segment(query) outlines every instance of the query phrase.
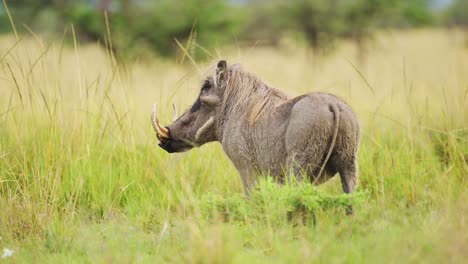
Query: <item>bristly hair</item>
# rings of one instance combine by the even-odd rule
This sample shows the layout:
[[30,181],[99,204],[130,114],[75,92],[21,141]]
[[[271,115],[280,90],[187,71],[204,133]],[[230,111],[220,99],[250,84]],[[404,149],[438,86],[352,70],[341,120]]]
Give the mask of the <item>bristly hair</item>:
[[278,104],[288,99],[286,93],[271,87],[252,74],[243,70],[239,64],[232,65],[229,65],[227,69],[225,90],[222,105],[222,110],[225,114],[226,111],[234,111],[244,113],[244,118],[252,124],[256,122],[263,114],[272,112]]

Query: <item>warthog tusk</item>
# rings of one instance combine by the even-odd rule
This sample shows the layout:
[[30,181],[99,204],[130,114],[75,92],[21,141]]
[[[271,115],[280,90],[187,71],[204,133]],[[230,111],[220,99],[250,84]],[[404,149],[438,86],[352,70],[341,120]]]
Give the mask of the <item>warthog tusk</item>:
[[207,130],[214,124],[214,118],[212,115],[197,131],[195,136],[195,140],[198,141],[201,135]]
[[160,139],[168,139],[170,138],[169,134],[169,130],[161,125],[157,117],[156,116],[156,112],[157,104],[156,102],[153,106],[152,114],[151,115],[152,125],[157,134],[159,140]]
[[175,122],[177,120],[178,116],[177,110],[174,104],[172,104],[174,114],[173,112],[173,122]]

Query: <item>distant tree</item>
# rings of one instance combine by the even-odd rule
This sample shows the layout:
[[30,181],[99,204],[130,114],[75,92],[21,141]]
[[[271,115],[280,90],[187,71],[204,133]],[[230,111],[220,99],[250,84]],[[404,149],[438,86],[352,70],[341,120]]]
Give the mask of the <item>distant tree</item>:
[[468,0],[456,0],[454,4],[448,9],[445,20],[446,20],[446,24],[464,29],[465,33],[465,44],[468,49]]
[[[115,51],[124,56],[141,53],[147,50],[163,55],[172,55],[180,50],[175,40],[188,47],[192,44],[186,51],[195,56],[203,56],[202,48],[194,48],[198,44],[205,48],[222,45],[226,43],[245,40],[258,44],[277,45],[282,38],[292,33],[296,36],[300,34],[315,51],[322,51],[332,50],[337,39],[345,38],[353,40],[358,48],[360,62],[364,61],[369,41],[377,29],[388,27],[411,27],[431,24],[432,15],[428,7],[429,0],[245,0],[240,1],[224,0],[183,0],[179,1],[167,0],[152,1],[148,0],[41,0],[6,0],[17,25],[26,25],[35,31],[62,32],[65,25],[73,24],[76,33],[81,41],[90,41],[107,42],[108,35],[104,13],[106,12],[110,28],[112,41]],[[454,24],[463,24],[466,20],[467,0],[457,0],[452,10]],[[0,30],[10,30],[9,21],[5,14],[0,12]],[[20,27],[23,31],[27,27]]]
[[387,0],[359,0],[353,2],[347,6],[343,7],[344,11],[343,17],[345,26],[342,33],[346,37],[351,39],[356,43],[358,60],[360,64],[364,64],[368,50],[368,42],[372,37],[378,20],[383,13],[386,7],[385,4]]
[[335,39],[339,34],[342,21],[340,14],[339,4],[337,0],[298,0],[300,1],[295,1],[291,8],[291,17],[295,22],[295,26],[304,33],[306,39],[311,46],[313,48],[317,50],[324,50],[328,49],[332,46]]
[[284,1],[278,0],[253,0],[242,6],[239,8],[243,11],[237,13],[241,16],[238,21],[241,23],[242,30],[240,36],[241,40],[248,42],[255,45],[270,45],[274,46],[278,45],[282,37],[286,35],[291,28],[291,20],[288,14],[290,4]]
[[446,16],[446,20],[448,24],[454,25],[462,27],[468,27],[468,0],[455,0],[454,4],[449,8],[447,13]]

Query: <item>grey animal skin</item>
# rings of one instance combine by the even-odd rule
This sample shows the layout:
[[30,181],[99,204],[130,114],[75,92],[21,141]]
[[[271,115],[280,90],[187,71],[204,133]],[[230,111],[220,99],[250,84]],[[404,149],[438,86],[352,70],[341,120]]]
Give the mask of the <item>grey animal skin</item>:
[[248,195],[260,175],[268,175],[283,183],[287,177],[294,175],[299,181],[305,177],[315,184],[324,183],[336,174],[340,174],[343,191],[348,194],[355,190],[357,182],[357,152],[360,139],[360,127],[356,116],[348,105],[332,94],[317,92],[290,98],[284,93],[267,85],[250,73],[243,70],[240,65],[229,65],[223,60],[218,62],[215,73],[204,81],[199,96],[192,107],[167,127],[163,127],[159,122],[153,110],[152,119],[160,147],[170,153],[186,151],[212,141],[220,141],[224,150],[239,172],[243,183],[244,192]]

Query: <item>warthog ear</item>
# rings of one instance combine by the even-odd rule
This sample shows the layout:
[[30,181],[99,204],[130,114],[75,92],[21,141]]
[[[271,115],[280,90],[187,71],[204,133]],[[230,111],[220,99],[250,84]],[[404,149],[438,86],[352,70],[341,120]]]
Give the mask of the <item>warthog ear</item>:
[[217,65],[216,71],[216,75],[220,81],[225,79],[225,74],[227,67],[227,62],[224,60],[220,60]]

